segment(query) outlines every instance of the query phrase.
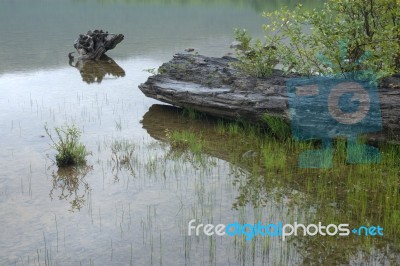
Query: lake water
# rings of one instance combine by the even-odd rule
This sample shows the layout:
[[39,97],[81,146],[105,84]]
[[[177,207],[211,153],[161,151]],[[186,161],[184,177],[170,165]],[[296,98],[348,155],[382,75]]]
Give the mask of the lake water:
[[[0,265],[281,265],[346,263],[353,264],[400,263],[397,237],[392,236],[382,241],[370,241],[367,250],[363,247],[357,248],[360,242],[352,239],[341,244],[338,238],[333,248],[321,246],[317,241],[283,241],[276,237],[257,238],[247,242],[243,237],[187,236],[188,222],[193,219],[203,223],[226,224],[238,221],[242,223],[307,221],[307,217],[315,212],[318,206],[299,207],[292,202],[308,196],[293,183],[288,191],[281,194],[283,185],[278,184],[268,191],[263,207],[250,203],[235,205],[243,192],[243,186],[252,175],[250,163],[235,164],[230,155],[231,148],[224,139],[215,137],[214,149],[198,156],[188,152],[176,155],[166,139],[166,131],[189,129],[214,139],[215,123],[207,120],[192,120],[183,116],[181,111],[145,97],[137,87],[151,74],[143,70],[156,68],[186,48],[194,48],[201,54],[220,57],[230,51],[234,28],[247,28],[254,36],[261,36],[262,10],[273,10],[280,1],[157,1],[11,0],[2,0],[0,7],[1,34],[0,43],[0,225]],[[126,35],[124,41],[107,54],[113,59],[108,65],[89,65],[82,71],[68,64],[68,53],[73,51],[72,45],[78,34],[97,28]],[[60,171],[54,163],[55,153],[43,126],[47,124],[50,129],[67,124],[75,124],[82,132],[81,140],[91,152],[86,169]],[[286,175],[278,171],[271,181]],[[119,76],[105,75],[104,68]],[[249,149],[244,142],[243,151]]]

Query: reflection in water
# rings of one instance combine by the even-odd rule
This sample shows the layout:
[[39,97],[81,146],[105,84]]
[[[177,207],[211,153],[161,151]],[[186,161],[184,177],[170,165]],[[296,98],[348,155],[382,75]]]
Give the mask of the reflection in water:
[[100,60],[79,60],[74,64],[74,59],[70,57],[69,62],[70,66],[77,68],[82,76],[82,80],[89,84],[92,83],[101,83],[106,76],[111,76],[115,78],[124,77],[125,75],[125,71],[111,58],[105,55],[103,55]]
[[58,190],[59,190],[58,198],[61,200],[70,200],[71,207],[71,211],[80,210],[83,206],[85,202],[85,197],[90,191],[89,185],[85,179],[86,175],[94,168],[91,166],[84,166],[80,167],[75,167],[59,168],[57,172],[53,172],[52,177],[53,186],[50,192],[50,198],[53,199],[53,193]]
[[[218,125],[218,120],[210,116],[204,117],[200,120],[191,118],[186,116],[183,109],[168,105],[154,104],[149,109],[147,113],[143,117],[142,124],[144,129],[146,129],[148,134],[155,139],[163,141],[168,141],[166,134],[166,130],[181,131],[188,131],[200,133],[204,138],[204,144],[201,152],[216,158],[233,163],[245,168],[251,167],[250,166],[251,161],[245,160],[238,161],[236,157],[241,158],[243,153],[245,153],[250,148],[248,144],[250,144],[239,140],[239,143],[244,145],[239,146],[231,141],[228,142],[225,135],[221,134],[216,134],[215,130]],[[231,156],[235,150],[237,153],[235,159]]]
[[111,155],[112,167],[112,173],[114,177],[114,182],[119,182],[120,178],[119,175],[121,171],[128,171],[131,176],[134,177],[136,176],[135,170],[134,170],[138,160],[135,156],[134,152],[135,148],[134,144],[126,140],[117,141],[117,140],[112,143],[111,148],[112,157]]
[[[268,199],[271,186],[267,186],[264,184],[269,182],[269,178],[263,178],[254,172],[250,179],[242,180],[240,177],[256,169],[254,163],[260,160],[259,156],[250,159],[243,156],[251,147],[246,147],[246,145],[242,145],[243,151],[235,145],[240,141],[237,136],[230,136],[225,140],[226,136],[218,133],[216,129],[220,123],[209,117],[207,122],[203,120],[189,119],[184,116],[181,108],[165,105],[153,104],[144,116],[142,122],[143,126],[147,131],[149,135],[158,140],[169,142],[165,132],[170,130],[177,131],[184,131],[189,130],[196,135],[200,134],[204,137],[201,153],[196,156],[191,155],[191,158],[201,159],[200,155],[207,154],[213,157],[224,160],[236,165],[233,184],[238,189],[239,195],[231,206],[235,209],[250,204],[257,208],[265,206]],[[171,148],[169,155],[178,156],[183,155],[188,156],[188,152]],[[261,179],[254,183],[255,178]]]
[[[187,124],[182,124],[182,119],[183,117],[178,114],[182,114],[182,109],[168,105],[154,104],[149,108],[148,112],[144,114],[142,122],[144,130],[146,128],[148,134],[152,137],[158,140],[166,140],[165,131],[167,129],[172,128],[175,130],[179,130],[186,129]],[[188,121],[189,123],[192,121]]]
[[[237,147],[237,143],[240,143],[240,136],[228,136],[219,134],[217,127],[222,124],[209,117],[207,122],[203,120],[189,119],[184,116],[181,108],[165,105],[153,104],[144,116],[142,122],[143,126],[147,131],[149,135],[158,140],[169,142],[165,132],[171,131],[184,131],[189,130],[196,135],[202,135],[203,139],[201,153],[196,156],[191,155],[191,158],[201,159],[201,155],[206,154],[229,162],[235,166],[235,170],[231,173],[234,178],[232,184],[237,188],[239,195],[232,204],[232,208],[237,209],[249,204],[256,208],[265,206],[268,201],[273,189],[277,190],[277,185],[270,182],[270,178],[261,175],[262,168],[256,166],[261,159],[257,156],[250,158],[242,155],[254,147],[243,145],[243,150]],[[179,156],[182,155],[189,156],[186,151],[178,150],[171,148],[169,155]],[[279,152],[284,148],[278,143],[274,149]],[[242,177],[250,172],[250,179],[242,179]],[[250,144],[252,136],[248,136],[248,141]],[[289,163],[285,167],[290,168]]]
[[[373,196],[370,201],[365,193],[370,186],[359,182],[368,178],[375,180],[382,178],[382,173],[391,173],[385,166],[372,166],[353,167],[342,163],[346,155],[344,143],[337,141],[335,156],[344,158],[335,160],[337,170],[333,172],[316,169],[299,169],[296,165],[296,157],[302,151],[310,148],[307,143],[286,141],[280,141],[269,136],[260,134],[254,127],[240,126],[234,123],[216,122],[210,119],[208,121],[184,118],[181,109],[164,105],[152,105],[143,118],[142,125],[152,137],[169,143],[173,146],[173,141],[166,136],[164,132],[190,131],[195,135],[192,139],[200,141],[202,146],[200,154],[207,154],[224,160],[230,163],[231,167],[229,174],[231,185],[237,193],[230,203],[232,208],[240,212],[246,208],[267,211],[267,218],[270,222],[280,210],[279,204],[284,205],[284,212],[289,216],[284,218],[286,222],[297,222],[303,224],[311,224],[348,223],[351,227],[368,224],[372,221],[385,225],[386,235],[398,230],[398,223],[393,223],[391,218],[380,217],[378,211],[366,209],[367,203],[373,206],[383,201],[387,188],[376,184],[375,191],[367,192]],[[368,245],[364,239],[351,235],[340,239],[320,236],[292,239],[297,254],[302,254],[304,264],[356,264],[367,261],[374,265],[373,261],[397,265],[400,259],[396,237],[374,238]],[[386,210],[382,207],[382,213],[393,213],[392,207],[388,205]],[[246,151],[255,151],[255,156],[248,157]],[[391,195],[392,201],[397,202],[396,198]],[[391,162],[391,167],[396,168],[395,164]],[[347,254],[347,256],[338,256],[338,254]],[[357,195],[356,188],[362,195]],[[348,177],[344,182],[342,176]],[[276,208],[273,212],[268,208]]]

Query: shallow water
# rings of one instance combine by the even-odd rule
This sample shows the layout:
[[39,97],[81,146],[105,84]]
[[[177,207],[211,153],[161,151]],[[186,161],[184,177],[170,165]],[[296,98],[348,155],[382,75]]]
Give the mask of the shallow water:
[[[1,106],[2,120],[1,129],[2,135],[0,190],[1,218],[1,264],[36,264],[75,265],[79,264],[116,265],[138,265],[161,264],[167,265],[182,264],[225,264],[228,257],[234,265],[237,261],[226,239],[214,239],[214,250],[210,253],[207,238],[194,239],[185,236],[187,222],[193,218],[205,221],[228,222],[237,219],[237,211],[232,210],[232,202],[236,195],[232,182],[232,167],[228,162],[207,156],[197,159],[168,157],[169,148],[148,135],[140,121],[154,101],[144,97],[137,88],[139,82],[145,80],[148,74],[141,69],[161,63],[153,60],[134,58],[117,62],[127,73],[125,77],[89,85],[83,82],[76,69],[69,67],[23,74],[3,74],[0,81],[3,94]],[[52,160],[55,154],[49,146],[50,141],[43,129],[45,122],[51,128],[66,123],[74,123],[83,130],[82,141],[92,153],[88,162],[90,169],[81,173],[65,173],[58,171]],[[113,153],[112,147],[117,142],[134,150],[130,160],[131,166],[118,162],[129,148]],[[182,123],[180,114],[175,114],[177,123]],[[160,121],[153,121],[153,127],[159,126]],[[250,207],[247,212],[253,212]]]
[[[0,21],[2,25],[2,37],[0,41],[0,148],[0,265],[250,265],[282,265],[323,262],[328,264],[334,261],[334,256],[327,259],[318,254],[320,247],[312,242],[313,249],[301,247],[294,241],[284,242],[277,238],[257,238],[253,241],[246,242],[243,237],[196,237],[187,235],[187,224],[192,218],[204,223],[256,222],[260,220],[271,222],[304,220],[304,213],[312,212],[313,206],[303,209],[289,204],[293,195],[301,199],[304,193],[292,187],[290,194],[268,193],[265,206],[256,208],[250,204],[237,208],[232,208],[241,192],[237,184],[243,183],[252,175],[248,165],[234,165],[223,138],[215,138],[214,148],[198,156],[190,153],[176,154],[166,142],[165,130],[191,129],[213,138],[215,123],[205,120],[193,121],[183,118],[180,110],[161,105],[156,101],[145,97],[137,87],[151,74],[143,70],[157,67],[177,53],[191,46],[204,55],[221,56],[230,51],[229,46],[233,39],[233,27],[246,28],[256,35],[261,34],[260,26],[263,21],[258,15],[261,11],[257,6],[238,1],[223,1],[204,4],[200,1],[189,1],[185,4],[139,3],[132,1],[17,1],[5,0],[0,3]],[[124,34],[126,39],[108,54],[113,60],[105,65],[86,65],[83,70],[69,65],[67,56],[77,35],[95,27]],[[46,123],[50,129],[67,124],[76,124],[82,131],[82,141],[92,153],[88,158],[88,167],[77,172],[59,171],[53,162],[55,155],[44,129]],[[365,254],[362,250],[353,251],[344,259],[349,263],[399,262],[399,254],[387,246],[372,247],[375,252]],[[275,8],[275,2],[263,4],[263,8]]]

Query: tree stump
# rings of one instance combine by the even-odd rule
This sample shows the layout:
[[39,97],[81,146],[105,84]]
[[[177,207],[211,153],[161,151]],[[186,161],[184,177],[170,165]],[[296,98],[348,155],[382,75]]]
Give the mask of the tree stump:
[[92,30],[94,31],[89,30],[86,35],[80,34],[78,39],[74,42],[74,47],[77,51],[79,55],[79,59],[83,59],[96,60],[100,59],[107,51],[115,48],[124,38],[124,34],[113,34],[106,32],[102,30]]

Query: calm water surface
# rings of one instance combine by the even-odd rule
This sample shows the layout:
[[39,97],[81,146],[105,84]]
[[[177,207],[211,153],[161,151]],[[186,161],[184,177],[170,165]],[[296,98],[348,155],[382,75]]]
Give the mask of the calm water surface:
[[[154,100],[145,97],[137,88],[150,74],[142,70],[158,67],[175,53],[192,46],[201,54],[221,56],[228,52],[235,27],[246,28],[257,36],[261,34],[260,26],[263,21],[256,6],[237,1],[201,4],[195,1],[186,4],[138,3],[131,1],[93,1],[63,0],[53,1],[3,0],[0,4],[1,37],[0,42],[0,225],[0,265],[234,265],[282,265],[308,263],[320,255],[314,254],[307,259],[308,249],[299,248],[294,241],[284,242],[275,237],[246,242],[243,238],[187,236],[187,223],[192,219],[207,223],[255,222],[259,220],[273,222],[291,222],[302,216],[303,210],[291,207],[287,196],[272,196],[264,208],[254,208],[249,205],[235,210],[232,205],[238,195],[236,184],[250,175],[248,171],[230,163],[228,155],[219,153],[197,156],[187,154],[176,156],[165,142],[165,130],[189,128],[206,131],[213,128],[208,122],[188,121],[175,109],[160,105]],[[107,54],[114,60],[108,65],[90,65],[83,71],[69,65],[67,54],[73,50],[72,44],[79,34],[95,27],[125,35],[125,41]],[[88,167],[79,171],[59,171],[53,161],[55,153],[50,147],[50,140],[43,129],[45,124],[51,127],[75,123],[82,131],[82,141],[92,153],[88,158]],[[360,251],[348,255],[346,261],[352,264],[398,261],[398,255],[378,251],[370,256]],[[274,8],[275,3],[263,3],[263,8]]]

